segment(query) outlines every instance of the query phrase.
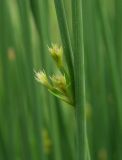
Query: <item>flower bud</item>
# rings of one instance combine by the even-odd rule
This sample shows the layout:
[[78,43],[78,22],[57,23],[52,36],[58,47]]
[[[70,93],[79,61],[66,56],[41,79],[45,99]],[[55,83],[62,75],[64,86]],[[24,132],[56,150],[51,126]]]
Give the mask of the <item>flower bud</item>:
[[50,77],[50,78],[52,82],[54,87],[62,92],[66,92],[67,86],[66,80],[65,76],[54,76]]
[[51,55],[59,68],[62,67],[62,61],[63,51],[62,47],[60,47],[56,44],[52,44],[52,47],[48,47],[48,49]]
[[35,77],[37,81],[41,83],[48,88],[52,87],[51,86],[48,80],[46,73],[43,71],[38,71],[40,72],[35,72]]

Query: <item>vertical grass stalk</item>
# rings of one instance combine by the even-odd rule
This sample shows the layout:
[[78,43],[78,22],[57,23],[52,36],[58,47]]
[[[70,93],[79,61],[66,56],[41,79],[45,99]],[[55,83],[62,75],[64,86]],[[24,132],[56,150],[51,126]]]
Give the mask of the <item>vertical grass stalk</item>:
[[83,30],[83,26],[82,7],[82,0],[72,0],[72,10],[73,20],[72,18],[73,30],[74,48],[74,63],[75,81],[75,94],[76,120],[76,159],[79,160],[86,160],[87,158],[87,148],[86,141],[87,143],[86,134],[86,125],[85,106],[85,77],[84,58],[84,49]]
[[67,64],[71,79],[72,85],[72,89],[74,92],[74,71],[73,52],[71,44],[71,38],[70,40],[69,30],[66,17],[66,13],[65,12],[63,0],[54,0],[55,4],[56,12],[59,26],[61,37],[62,42],[65,55]]

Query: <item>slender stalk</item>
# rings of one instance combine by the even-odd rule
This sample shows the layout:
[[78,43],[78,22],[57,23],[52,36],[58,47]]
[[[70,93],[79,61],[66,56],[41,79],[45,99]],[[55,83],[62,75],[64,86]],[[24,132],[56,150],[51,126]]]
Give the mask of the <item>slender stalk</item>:
[[79,160],[86,160],[87,158],[87,154],[86,135],[86,125],[85,106],[85,77],[84,58],[84,49],[83,30],[83,26],[82,7],[82,0],[73,0],[72,3],[72,7],[73,21],[72,19],[73,27],[73,31],[74,37],[73,35],[74,43],[74,62],[75,80],[75,96],[76,114],[76,159]]
[[59,26],[61,38],[62,42],[65,55],[67,64],[71,79],[72,85],[72,90],[74,94],[74,73],[73,62],[74,64],[73,59],[73,52],[72,48],[71,43],[69,32],[68,24],[67,23],[66,14],[65,12],[63,0],[54,0],[55,4],[56,12]]

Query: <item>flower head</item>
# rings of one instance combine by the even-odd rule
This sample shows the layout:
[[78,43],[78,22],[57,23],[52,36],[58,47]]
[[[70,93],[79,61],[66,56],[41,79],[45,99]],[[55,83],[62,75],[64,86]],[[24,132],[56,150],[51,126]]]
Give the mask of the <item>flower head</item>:
[[62,65],[62,60],[63,50],[61,46],[60,47],[56,44],[52,44],[52,47],[48,47],[48,49],[51,55],[55,61],[58,67],[61,67]]
[[49,84],[48,78],[45,72],[46,71],[38,71],[40,72],[35,72],[35,79],[39,82],[43,84],[45,86],[49,88],[51,87],[50,82]]
[[51,77],[50,78],[54,87],[55,88],[62,92],[66,92],[67,84],[65,76],[56,76],[54,75]]

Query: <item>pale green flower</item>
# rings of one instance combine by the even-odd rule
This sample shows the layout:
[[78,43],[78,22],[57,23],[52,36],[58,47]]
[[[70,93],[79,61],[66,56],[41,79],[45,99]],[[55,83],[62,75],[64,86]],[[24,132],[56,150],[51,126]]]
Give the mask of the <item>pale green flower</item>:
[[66,92],[67,86],[66,80],[65,76],[59,75],[61,76],[57,76],[53,75],[54,76],[50,77],[51,81],[52,81],[53,87],[62,92]]
[[57,65],[59,68],[62,67],[62,61],[63,53],[63,49],[60,45],[60,47],[56,44],[52,44],[52,47],[48,47],[48,49],[51,55],[55,61]]
[[35,79],[42,84],[48,88],[51,88],[51,86],[48,80],[48,78],[45,72],[46,71],[38,71],[40,72],[35,72]]

